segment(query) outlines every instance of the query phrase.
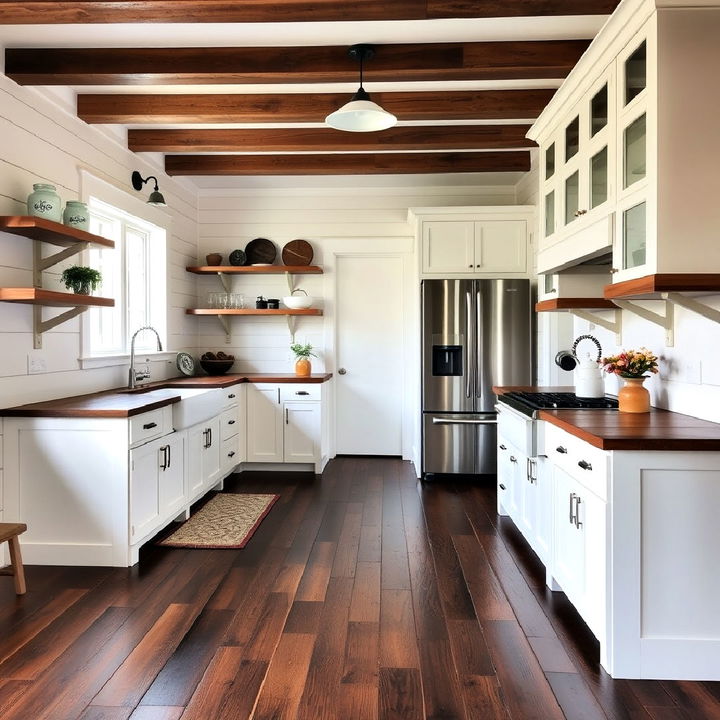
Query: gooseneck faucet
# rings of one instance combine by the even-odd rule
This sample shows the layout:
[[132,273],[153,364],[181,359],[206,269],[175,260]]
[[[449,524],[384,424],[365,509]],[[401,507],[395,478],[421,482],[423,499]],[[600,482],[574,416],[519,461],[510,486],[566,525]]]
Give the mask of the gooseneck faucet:
[[143,326],[136,331],[132,336],[131,341],[131,350],[128,388],[133,389],[136,387],[137,381],[147,379],[150,377],[149,372],[141,371],[136,372],[134,367],[135,359],[135,340],[137,335],[144,330],[150,330],[154,332],[157,337],[157,347],[158,351],[162,351],[163,349],[161,340],[158,331],[151,326]]

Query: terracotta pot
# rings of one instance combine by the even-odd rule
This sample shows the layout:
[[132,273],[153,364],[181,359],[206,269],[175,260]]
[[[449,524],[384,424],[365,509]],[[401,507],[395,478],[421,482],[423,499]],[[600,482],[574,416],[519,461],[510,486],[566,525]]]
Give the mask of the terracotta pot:
[[630,413],[645,413],[650,412],[650,396],[648,391],[643,385],[645,377],[638,378],[623,378],[626,384],[618,392],[619,411]]
[[207,254],[206,259],[208,266],[219,266],[222,261],[222,255],[218,253]]
[[307,377],[311,375],[311,360],[307,357],[301,356],[297,358],[295,364],[295,375],[303,377]]

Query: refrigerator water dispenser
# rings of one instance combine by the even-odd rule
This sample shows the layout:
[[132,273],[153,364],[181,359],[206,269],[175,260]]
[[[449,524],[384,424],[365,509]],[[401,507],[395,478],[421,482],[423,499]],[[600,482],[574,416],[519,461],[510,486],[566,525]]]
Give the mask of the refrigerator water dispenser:
[[432,350],[432,376],[463,376],[462,345],[433,345]]

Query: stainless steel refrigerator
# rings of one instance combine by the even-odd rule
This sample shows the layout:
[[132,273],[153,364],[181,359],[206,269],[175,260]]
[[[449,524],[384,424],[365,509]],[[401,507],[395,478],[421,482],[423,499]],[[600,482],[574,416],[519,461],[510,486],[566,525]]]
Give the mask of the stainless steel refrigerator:
[[491,389],[495,385],[530,385],[532,372],[530,282],[525,279],[483,279],[479,280],[422,280],[422,371],[423,473],[491,474],[496,472],[496,396]]

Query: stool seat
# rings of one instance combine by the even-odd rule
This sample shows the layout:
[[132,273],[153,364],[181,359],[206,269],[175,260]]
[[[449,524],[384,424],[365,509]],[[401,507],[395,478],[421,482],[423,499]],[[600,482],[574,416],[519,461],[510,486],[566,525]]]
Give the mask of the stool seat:
[[0,569],[0,574],[12,574],[14,579],[16,594],[20,595],[26,593],[26,586],[18,536],[27,530],[27,525],[23,523],[0,523],[0,542],[8,541],[9,545],[11,564],[10,568]]

